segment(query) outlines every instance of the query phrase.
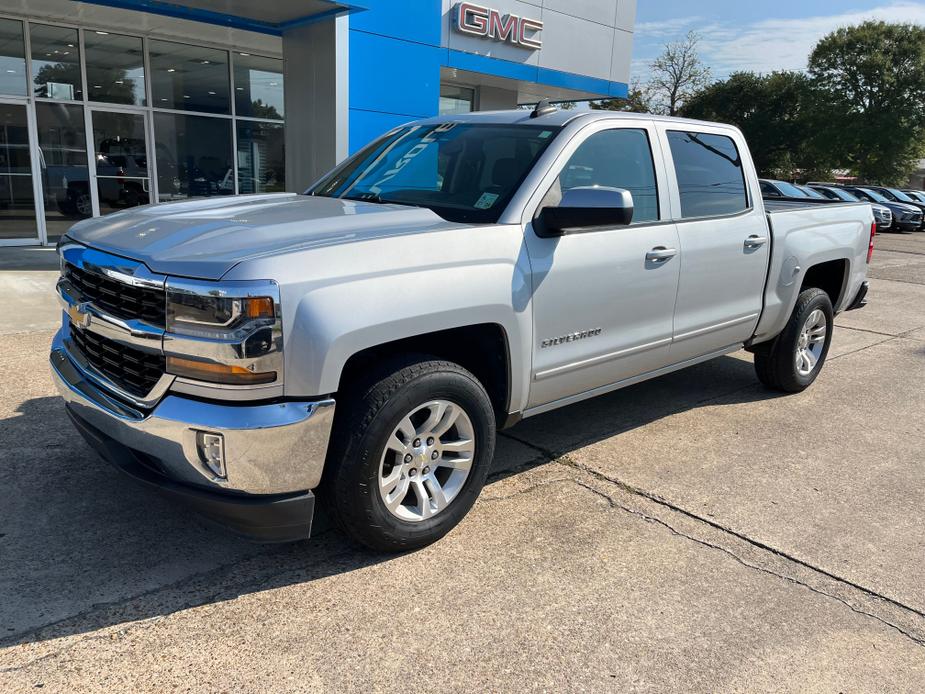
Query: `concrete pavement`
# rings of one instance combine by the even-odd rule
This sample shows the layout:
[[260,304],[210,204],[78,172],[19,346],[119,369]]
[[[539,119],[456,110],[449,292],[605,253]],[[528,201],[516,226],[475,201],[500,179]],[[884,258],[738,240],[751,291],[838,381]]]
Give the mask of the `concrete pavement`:
[[778,397],[756,383],[748,354],[738,354],[527,421],[502,436],[493,478],[468,518],[445,540],[420,552],[393,558],[361,552],[333,530],[296,546],[259,546],[237,540],[114,473],[74,435],[51,388],[45,364],[49,330],[0,335],[0,578],[0,691],[92,691],[299,691],[427,689],[453,691],[921,691],[925,682],[925,446],[925,235],[877,238],[870,307],[839,317],[830,360],[814,387],[799,396]]

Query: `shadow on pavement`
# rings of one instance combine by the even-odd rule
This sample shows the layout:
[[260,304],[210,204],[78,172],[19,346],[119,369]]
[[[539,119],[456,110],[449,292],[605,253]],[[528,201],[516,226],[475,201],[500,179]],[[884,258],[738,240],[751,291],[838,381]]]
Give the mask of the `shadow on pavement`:
[[[231,600],[242,595],[315,580],[368,567],[392,558],[359,549],[338,532],[328,531],[309,541],[288,545],[255,545],[205,523],[193,514],[122,476],[97,457],[74,431],[58,398],[45,396],[22,403],[15,415],[0,422],[0,486],[4,500],[0,507],[0,647],[52,639],[169,614],[195,606]],[[522,422],[509,434],[554,456],[698,406],[757,401],[774,396],[757,384],[750,361],[727,357]],[[523,470],[514,460],[496,459],[492,482]]]

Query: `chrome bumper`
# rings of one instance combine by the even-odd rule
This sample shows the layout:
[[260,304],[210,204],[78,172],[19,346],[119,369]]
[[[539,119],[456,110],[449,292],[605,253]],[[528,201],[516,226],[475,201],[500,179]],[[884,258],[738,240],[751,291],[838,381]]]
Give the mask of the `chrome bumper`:
[[[170,481],[212,492],[242,493],[252,495],[275,495],[313,490],[320,481],[334,414],[334,402],[331,398],[314,401],[250,405],[209,402],[167,394],[151,411],[138,410],[113,397],[92,382],[69,355],[64,345],[63,329],[55,336],[50,356],[53,378],[71,416],[90,426],[96,433],[140,456]],[[196,440],[196,430],[223,434],[227,479],[218,478],[201,462]]]

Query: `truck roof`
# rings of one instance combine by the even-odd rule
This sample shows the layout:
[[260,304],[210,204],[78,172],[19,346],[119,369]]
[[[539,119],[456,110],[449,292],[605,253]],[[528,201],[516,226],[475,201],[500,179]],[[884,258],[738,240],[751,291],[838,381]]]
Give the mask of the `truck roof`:
[[531,110],[523,109],[496,111],[482,111],[438,116],[417,121],[423,124],[434,124],[450,122],[468,123],[503,124],[546,125],[559,127],[575,121],[590,121],[608,119],[658,121],[692,125],[735,128],[734,126],[718,123],[650,114],[603,110],[594,110],[582,111],[558,109],[531,119]]

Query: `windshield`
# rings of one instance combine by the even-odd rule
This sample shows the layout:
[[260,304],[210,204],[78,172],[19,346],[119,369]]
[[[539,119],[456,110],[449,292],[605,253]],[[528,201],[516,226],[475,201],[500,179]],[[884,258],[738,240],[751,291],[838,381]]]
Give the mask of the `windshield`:
[[890,188],[885,189],[890,192],[898,201],[905,202],[915,202],[912,198],[903,192],[897,189]]
[[784,181],[775,181],[774,184],[784,196],[795,198],[804,198],[808,197],[807,193],[794,185]]
[[496,223],[503,210],[539,157],[559,131],[558,127],[497,124],[448,123],[406,126],[392,131],[349,159],[306,193],[310,195],[426,207],[447,220],[461,222]]
[[827,190],[831,191],[841,199],[845,201],[849,201],[854,202],[861,201],[858,197],[842,189],[836,188],[828,188]]
[[875,191],[865,188],[857,189],[877,202],[884,203],[890,202],[887,198]]
[[925,194],[915,191],[911,191],[906,194],[920,202],[925,202]]
[[818,199],[827,199],[822,194],[815,190],[807,186],[801,186],[803,185],[797,187],[811,198]]

